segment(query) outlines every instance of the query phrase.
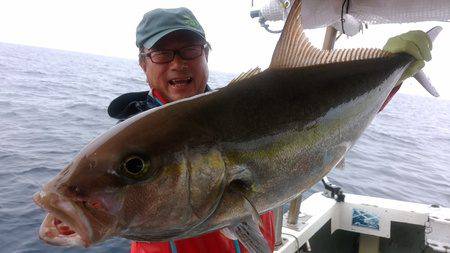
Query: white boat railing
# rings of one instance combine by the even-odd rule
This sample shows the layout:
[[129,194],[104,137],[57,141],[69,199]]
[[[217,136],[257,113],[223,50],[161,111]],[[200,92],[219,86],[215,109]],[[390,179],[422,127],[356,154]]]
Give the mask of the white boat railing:
[[[361,234],[369,237],[364,238],[371,238],[371,243],[377,244],[380,238],[391,238],[391,227],[393,222],[423,226],[425,236],[424,240],[425,244],[437,252],[450,252],[450,208],[442,207],[435,205],[428,205],[395,200],[350,194],[345,194],[345,202],[338,202],[333,198],[326,197],[322,192],[314,194],[302,202],[297,224],[290,224],[288,221],[288,212],[283,217],[283,225],[281,230],[282,244],[277,247],[275,252],[283,253],[296,252],[306,244],[311,237],[328,222],[331,221],[331,234],[338,230],[343,230]],[[360,240],[360,247],[366,247],[365,240]]]

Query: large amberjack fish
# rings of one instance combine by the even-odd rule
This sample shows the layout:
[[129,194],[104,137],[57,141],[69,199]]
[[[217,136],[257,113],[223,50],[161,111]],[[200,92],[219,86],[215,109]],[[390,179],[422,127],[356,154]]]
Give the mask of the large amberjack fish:
[[34,201],[48,212],[39,232],[40,238],[48,243],[61,246],[82,245],[86,247],[115,236],[141,241],[161,241],[191,237],[219,229],[226,235],[238,238],[251,252],[268,252],[269,248],[258,228],[258,215],[281,205],[296,197],[326,175],[343,157],[370,123],[413,58],[405,54],[392,54],[376,49],[354,49],[322,51],[311,46],[304,35],[300,23],[300,4],[297,0],[293,5],[283,32],[276,47],[270,67],[264,71],[253,70],[241,76],[222,89],[175,102],[137,115],[117,125],[94,140],[78,153],[72,162],[34,196]]

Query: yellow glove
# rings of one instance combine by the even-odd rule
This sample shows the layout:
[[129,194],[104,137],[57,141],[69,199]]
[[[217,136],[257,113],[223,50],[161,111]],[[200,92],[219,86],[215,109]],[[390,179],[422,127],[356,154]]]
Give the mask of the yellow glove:
[[424,67],[426,61],[430,61],[431,59],[432,42],[426,33],[422,31],[419,30],[415,31],[410,31],[406,33],[393,37],[388,40],[386,44],[383,48],[383,50],[393,53],[407,53],[413,56],[417,60],[411,64],[408,69],[406,69],[399,81],[400,82],[416,74],[420,70]]

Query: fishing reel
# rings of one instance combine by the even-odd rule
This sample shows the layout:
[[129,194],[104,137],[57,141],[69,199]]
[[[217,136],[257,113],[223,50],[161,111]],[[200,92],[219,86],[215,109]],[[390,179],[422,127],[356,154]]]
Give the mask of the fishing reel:
[[[290,10],[291,2],[288,0],[270,0],[267,4],[263,6],[259,9],[250,11],[250,18],[259,18],[259,22],[261,26],[267,31],[271,33],[281,33],[282,30],[275,30],[269,27],[268,21],[284,21],[287,17]],[[344,0],[342,5],[341,16],[339,20],[330,25],[342,34],[346,34],[348,36],[352,36],[358,34],[363,28],[363,23],[348,13],[349,11],[349,0]],[[252,8],[253,6],[253,0],[252,2]]]
[[[268,21],[281,21],[286,20],[290,9],[291,3],[289,0],[271,0],[268,4],[262,7],[261,9],[257,10],[250,11],[250,18],[259,18],[259,22],[261,26],[267,31],[271,33],[281,33],[282,29],[278,30],[274,30],[269,27]],[[253,0],[252,2],[252,8],[253,6]]]

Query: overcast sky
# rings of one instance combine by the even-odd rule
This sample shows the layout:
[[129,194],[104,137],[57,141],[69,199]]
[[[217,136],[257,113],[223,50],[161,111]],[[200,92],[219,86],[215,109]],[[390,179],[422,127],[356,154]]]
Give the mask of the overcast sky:
[[[137,59],[137,49],[135,45],[135,30],[144,13],[154,8],[163,7],[167,8],[185,6],[192,10],[206,31],[206,35],[213,48],[209,63],[211,69],[225,72],[238,73],[257,66],[267,67],[269,63],[278,35],[270,34],[260,27],[256,19],[250,19],[251,0],[204,1],[194,0],[189,1],[173,0],[150,1],[78,0],[1,0],[0,4],[0,42],[37,46],[133,59]],[[433,61],[427,64],[425,69],[434,85],[444,98],[450,99],[450,84],[447,76],[450,51],[450,23],[427,22],[403,25],[372,25],[362,34],[350,38],[344,37],[338,41],[337,47],[382,47],[389,37],[414,29],[428,30],[435,25],[444,26],[444,31],[437,39],[433,52]],[[312,42],[320,47],[323,39],[324,29],[316,29],[307,32]],[[401,91],[426,96],[426,92],[414,81],[407,84]]]

